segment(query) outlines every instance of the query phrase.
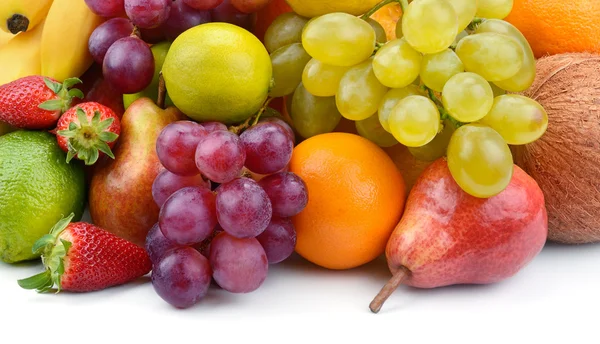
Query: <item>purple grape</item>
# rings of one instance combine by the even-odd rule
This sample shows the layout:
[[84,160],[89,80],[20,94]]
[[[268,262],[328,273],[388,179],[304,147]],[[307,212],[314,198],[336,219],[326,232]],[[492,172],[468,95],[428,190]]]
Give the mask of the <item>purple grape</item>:
[[286,122],[276,117],[267,117],[259,120],[259,123],[263,123],[265,122],[269,123],[273,123],[281,125],[286,131],[289,134],[293,144],[295,145],[296,141],[295,134],[293,130],[290,125]]
[[223,1],[224,0],[183,0],[187,5],[198,10],[210,10],[215,8],[220,5]]
[[208,258],[210,254],[210,245],[214,238],[219,234],[223,232],[223,230],[218,224],[213,231],[213,232],[210,237],[209,237],[199,244],[195,245],[194,246],[195,249],[206,257]]
[[157,263],[164,255],[172,250],[181,246],[174,243],[166,238],[163,234],[159,227],[157,222],[150,230],[146,238],[145,248],[150,258],[153,263]]
[[222,228],[229,234],[239,238],[248,238],[255,237],[264,231],[270,222],[272,215],[272,208],[271,203],[265,191],[260,187],[258,183],[251,179],[243,177],[221,185],[217,190],[216,204],[218,221]]
[[268,269],[268,260],[265,252],[256,238],[248,238],[244,239],[236,238],[226,233],[221,233],[214,238],[210,246],[210,262],[213,273],[213,277],[220,287],[232,293],[246,293],[251,292],[259,288],[267,277]]
[[86,4],[92,12],[100,16],[105,17],[116,17],[121,16],[124,12],[124,0],[85,0]]
[[88,48],[93,58],[98,64],[102,65],[105,55],[107,51],[113,43],[122,38],[130,36],[133,31],[133,26],[129,20],[124,18],[112,18],[96,28],[91,35],[88,42]]
[[105,55],[103,63],[103,76],[108,81],[121,93],[126,94],[130,94],[139,92],[143,90],[151,83],[155,70],[154,58],[150,48],[145,42],[138,38],[129,36],[118,40],[111,45]]
[[218,122],[206,122],[201,124],[207,131],[209,133],[222,130],[227,131],[228,129],[226,125],[222,123]]
[[156,150],[159,160],[165,168],[173,173],[184,176],[190,176],[197,175],[199,172],[196,166],[195,157],[196,148],[201,140],[207,136],[207,132],[200,124],[190,121],[177,121],[168,125],[163,129],[158,138],[156,144]]
[[161,42],[165,40],[166,38],[164,33],[160,27],[159,28],[147,29],[140,29],[140,34],[142,39],[149,44],[153,44]]
[[283,127],[274,123],[260,123],[243,132],[240,137],[244,146],[246,153],[246,167],[252,172],[266,175],[278,172],[288,164],[291,158],[294,145],[289,135]]
[[293,252],[294,252],[296,243],[296,231],[290,219],[288,218],[282,218],[274,217],[265,231],[258,236],[257,239],[260,243],[265,251],[270,264],[276,264],[281,262],[290,257]]
[[154,264],[151,278],[153,287],[158,295],[167,302],[177,308],[189,308],[206,296],[211,282],[212,271],[208,259],[194,249],[189,247],[183,247],[174,250],[165,255],[160,261]]
[[308,194],[306,185],[302,179],[296,174],[289,172],[281,172],[266,177],[260,180],[259,184],[266,192],[272,204],[273,212],[273,216],[282,217],[291,217],[301,212],[306,206],[308,202]]
[[165,22],[169,16],[170,8],[171,10],[170,1],[172,0],[124,0],[124,7],[127,15],[135,25],[140,28],[149,29],[156,28]]
[[167,170],[163,170],[154,180],[152,187],[152,191],[153,199],[160,208],[170,196],[177,191],[185,187],[192,186],[206,187],[210,191],[210,181],[204,180],[200,174],[193,176],[183,176],[177,175]]
[[169,17],[162,26],[161,26],[166,36],[169,40],[173,40],[185,31],[195,26],[206,23],[211,22],[211,15],[209,11],[200,11],[186,5],[183,0],[174,0],[171,4],[171,8]]
[[246,156],[245,151],[240,139],[237,135],[227,131],[216,131],[209,134],[201,140],[197,147],[195,154],[195,158],[197,169],[209,179],[218,183],[225,183],[239,177],[244,166]]
[[164,236],[168,239],[179,245],[192,245],[200,243],[212,234],[217,222],[215,203],[215,195],[209,190],[204,187],[186,187],[174,193],[164,204],[159,215],[159,226]]
[[224,0],[220,5],[212,10],[212,20],[215,22],[224,22],[239,26],[251,32],[252,32],[256,24],[256,13],[249,14],[243,13],[239,11],[232,5],[230,0]]

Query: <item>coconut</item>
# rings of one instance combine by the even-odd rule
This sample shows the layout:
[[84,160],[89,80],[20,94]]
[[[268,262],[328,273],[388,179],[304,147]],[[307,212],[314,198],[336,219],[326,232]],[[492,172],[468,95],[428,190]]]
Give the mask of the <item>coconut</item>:
[[531,88],[523,94],[539,102],[548,111],[549,125],[546,134],[536,142],[515,148],[515,162],[536,180],[543,191],[546,199],[549,225],[549,239],[557,242],[573,244],[600,242],[600,55],[584,54],[563,54],[546,57],[537,61],[537,77]]

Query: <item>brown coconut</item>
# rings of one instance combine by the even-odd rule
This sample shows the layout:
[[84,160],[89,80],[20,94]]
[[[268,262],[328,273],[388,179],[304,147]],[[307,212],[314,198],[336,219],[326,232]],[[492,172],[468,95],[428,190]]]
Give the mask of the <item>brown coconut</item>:
[[573,244],[600,242],[600,55],[584,54],[563,54],[543,58],[537,61],[537,76],[533,86],[524,94],[539,102],[548,111],[549,125],[546,134],[539,140],[529,145],[518,147],[515,151],[515,161],[538,182],[546,197],[549,223],[549,239],[557,242]]

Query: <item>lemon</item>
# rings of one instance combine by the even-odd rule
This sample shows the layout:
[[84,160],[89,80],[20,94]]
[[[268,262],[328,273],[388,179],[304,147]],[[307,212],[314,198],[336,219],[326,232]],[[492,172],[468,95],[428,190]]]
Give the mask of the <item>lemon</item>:
[[32,246],[39,238],[48,233],[55,223],[64,216],[74,212],[78,221],[83,212],[85,200],[85,180],[82,166],[77,162],[66,163],[66,154],[59,148],[55,136],[45,132],[17,131],[0,137],[0,260],[11,263],[32,259],[38,256],[32,253]]
[[175,106],[189,117],[199,122],[210,121],[217,121],[230,124],[244,121],[259,110],[267,97],[272,77],[272,67],[269,54],[261,42],[251,33],[237,26],[225,23],[208,23],[197,26],[186,31],[173,42],[165,60],[162,70],[167,90]]
[[286,0],[294,12],[302,16],[311,18],[334,12],[343,12],[358,16],[367,12],[382,0]]

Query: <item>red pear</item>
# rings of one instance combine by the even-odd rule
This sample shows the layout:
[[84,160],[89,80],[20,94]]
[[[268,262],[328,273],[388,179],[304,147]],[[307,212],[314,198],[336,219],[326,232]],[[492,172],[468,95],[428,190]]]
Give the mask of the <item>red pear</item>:
[[156,151],[156,141],[162,129],[170,123],[186,118],[174,107],[163,110],[147,98],[141,98],[130,105],[121,120],[122,131],[118,142],[114,150],[115,160],[110,159],[95,169],[90,188],[89,201],[90,214],[94,224],[120,237],[139,245],[143,245],[148,232],[158,220],[159,209],[153,199],[151,190],[154,180],[163,168],[158,159]]
[[487,199],[476,198],[464,192],[457,184],[451,175],[445,158],[441,158],[428,167],[418,179],[408,198],[404,215],[389,239],[386,249],[387,262],[393,276],[369,306],[376,314],[389,296],[401,283],[420,288],[432,288],[458,284],[486,284],[498,282],[514,275],[533,259],[542,249],[546,241],[548,230],[548,222],[543,193],[535,181],[518,167],[514,165],[514,175],[508,187],[498,195]]

